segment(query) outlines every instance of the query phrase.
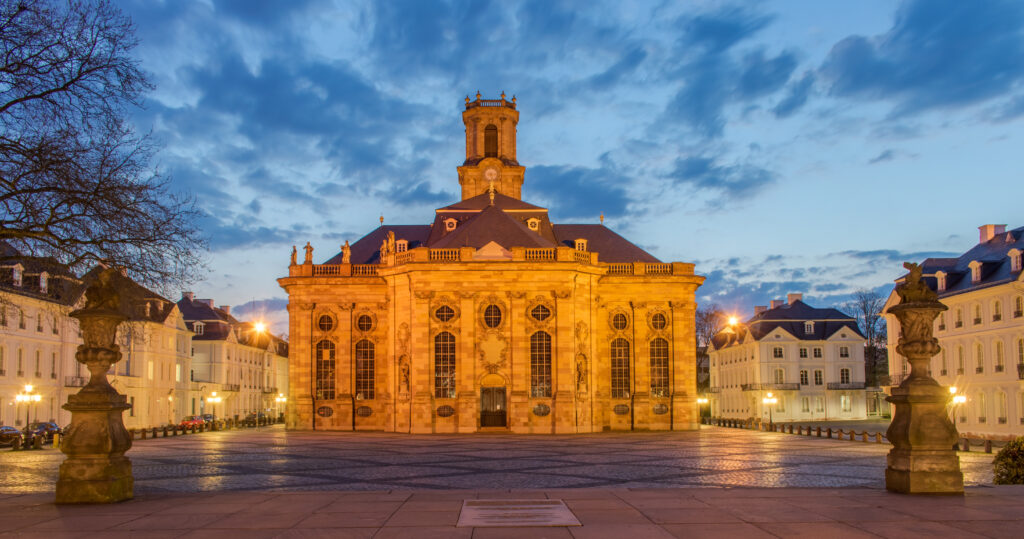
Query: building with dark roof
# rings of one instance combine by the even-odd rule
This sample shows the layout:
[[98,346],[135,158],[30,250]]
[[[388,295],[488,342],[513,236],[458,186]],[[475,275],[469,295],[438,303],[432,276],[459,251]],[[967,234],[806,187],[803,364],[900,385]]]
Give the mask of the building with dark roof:
[[289,296],[291,392],[288,428],[412,432],[473,432],[484,430],[523,432],[586,432],[639,429],[695,429],[698,424],[695,389],[694,293],[703,280],[687,262],[665,263],[602,224],[559,224],[552,221],[546,208],[521,200],[525,173],[515,154],[519,113],[514,99],[482,100],[479,95],[465,106],[466,160],[457,170],[462,195],[459,201],[436,210],[431,224],[382,225],[319,264],[313,262],[313,247],[307,243],[303,262],[294,249],[288,275],[278,280]]
[[[241,322],[233,316],[229,305],[215,306],[213,299],[197,299],[192,292],[185,292],[177,303],[187,326],[192,332],[192,367],[188,377],[197,392],[194,414],[212,414],[229,418],[260,412],[275,418],[281,410],[277,398],[287,398],[288,378],[288,343],[253,322]],[[216,403],[209,401],[211,397],[220,398]]]
[[867,401],[865,389],[864,349],[866,340],[853,317],[831,308],[815,308],[802,301],[802,294],[789,294],[786,301],[772,301],[771,307],[757,306],[753,316],[744,322],[728,326],[713,337],[710,348],[710,403],[712,416],[733,419],[772,421],[805,421],[863,419],[867,416]]
[[[955,407],[956,425],[962,436],[1010,438],[1024,434],[1024,271],[1024,227],[1008,230],[1001,224],[987,224],[979,227],[979,242],[960,256],[945,258],[928,258],[921,263],[923,277],[928,286],[937,292],[939,300],[949,308],[935,320],[934,333],[941,347],[940,353],[932,359],[931,375],[942,384],[955,388],[967,401]],[[891,359],[889,363],[891,385],[899,385],[909,373],[909,363],[896,351],[899,335],[899,322],[893,315],[886,315]],[[900,301],[894,290],[888,298],[886,309]]]

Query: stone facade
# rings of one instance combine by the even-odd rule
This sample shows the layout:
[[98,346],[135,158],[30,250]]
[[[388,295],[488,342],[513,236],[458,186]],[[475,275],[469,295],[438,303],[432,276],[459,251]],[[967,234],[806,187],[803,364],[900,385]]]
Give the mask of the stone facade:
[[292,429],[373,430],[413,433],[450,433],[495,430],[525,433],[568,433],[613,430],[696,429],[694,295],[704,277],[694,275],[692,263],[661,263],[601,225],[551,225],[545,209],[519,201],[525,169],[515,159],[516,102],[479,99],[466,105],[467,160],[458,170],[464,200],[439,211],[433,225],[382,227],[323,264],[313,264],[313,247],[307,244],[302,264],[294,250],[288,276],[278,280],[289,296],[290,384],[287,426]]

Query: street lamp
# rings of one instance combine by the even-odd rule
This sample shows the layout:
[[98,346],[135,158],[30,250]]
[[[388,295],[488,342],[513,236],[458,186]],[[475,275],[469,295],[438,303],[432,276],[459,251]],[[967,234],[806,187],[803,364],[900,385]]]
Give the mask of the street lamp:
[[207,402],[213,403],[213,427],[216,428],[216,404],[221,402],[222,398],[217,396],[217,392],[212,392],[210,397],[207,398]]
[[20,403],[24,401],[26,409],[26,423],[25,427],[27,430],[30,422],[29,413],[29,403],[37,403],[41,401],[41,395],[37,393],[33,393],[33,387],[30,383],[24,386],[24,392],[16,395],[16,401]]
[[279,393],[277,397],[276,396],[275,401],[277,403],[277,407],[276,411],[279,418],[280,415],[280,408],[281,404],[286,402],[287,398],[282,394],[284,393]]
[[769,426],[773,425],[773,419],[772,417],[773,407],[777,402],[777,398],[773,396],[772,392],[768,392],[766,396],[762,400],[763,404],[768,407],[769,413]]
[[967,401],[966,396],[957,394],[957,387],[951,385],[948,389],[952,397],[951,400],[952,404],[951,409],[951,420],[956,426],[956,411],[959,405],[961,405]]
[[[257,399],[258,404],[255,413],[256,430],[259,431],[260,422],[259,415],[263,407],[262,395],[264,382],[264,363],[265,359],[261,353],[259,356],[259,381],[256,385],[259,392]],[[256,321],[252,327],[257,337],[254,341],[253,345],[259,350],[259,341],[258,336],[263,334],[266,329],[266,325],[260,321]]]

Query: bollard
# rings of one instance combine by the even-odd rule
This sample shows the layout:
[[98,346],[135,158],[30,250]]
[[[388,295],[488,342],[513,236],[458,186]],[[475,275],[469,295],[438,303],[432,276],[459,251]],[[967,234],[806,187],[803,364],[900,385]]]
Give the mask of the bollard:
[[45,435],[38,435],[33,437],[33,441],[32,448],[40,450],[43,449],[43,442],[45,439]]
[[60,433],[54,433],[53,435],[52,442],[52,446],[54,449],[58,449],[60,445],[60,437],[61,437]]
[[882,443],[882,438],[883,436],[881,432],[876,432],[875,435],[875,439],[876,443]]
[[145,429],[140,429],[140,438],[141,440],[145,440],[146,439],[146,435],[147,433]]
[[152,427],[152,436],[154,439],[158,437],[158,431],[157,427]]
[[828,427],[826,432],[826,436],[830,439],[832,438],[832,431],[831,427]]
[[969,440],[965,438],[963,439],[962,440],[962,446],[961,450],[965,452],[969,452],[970,451]]
[[793,434],[793,426],[791,423],[788,428],[788,432],[789,434]]
[[164,426],[162,430],[162,437],[165,437],[165,439],[168,435],[168,427],[166,426]]
[[822,430],[820,426],[819,425],[816,429],[816,436],[820,438],[822,435]]
[[17,451],[21,450],[22,448],[22,436],[17,436],[19,437],[15,437],[12,443],[12,450]]
[[854,441],[855,439],[855,433],[852,429],[849,433],[849,439],[850,441]]
[[992,453],[992,444],[991,440],[986,439],[984,443],[984,452],[989,454]]

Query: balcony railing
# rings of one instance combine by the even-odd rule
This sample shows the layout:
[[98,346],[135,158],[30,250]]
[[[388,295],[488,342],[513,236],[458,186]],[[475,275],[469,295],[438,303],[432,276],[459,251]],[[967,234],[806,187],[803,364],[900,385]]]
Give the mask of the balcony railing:
[[447,249],[430,249],[429,251],[428,260],[432,262],[453,262],[460,261],[460,250],[457,248],[449,248]]
[[740,388],[744,391],[777,390],[783,391],[784,390],[800,390],[800,384],[796,383],[753,383],[751,384],[742,384]]
[[618,263],[616,264],[609,264],[608,271],[608,275],[633,275],[633,265],[629,263]]
[[982,322],[982,318],[974,318],[973,322],[975,326],[976,325],[980,325]]
[[64,383],[65,387],[83,387],[88,383],[88,378],[84,377],[72,376],[67,376]]
[[976,374],[980,374],[984,372],[984,368],[979,366],[980,367],[976,367],[976,371],[975,369]]
[[240,389],[240,384],[226,384],[224,385],[223,386],[223,391],[230,392],[238,392]]
[[525,257],[527,261],[556,261],[556,249],[552,248],[527,248],[525,251]]
[[1001,321],[1001,314],[997,314],[999,313],[995,314],[994,314],[992,319],[995,322]]
[[833,382],[827,384],[827,389],[834,390],[849,390],[864,389],[866,386],[865,382],[855,382],[841,383]]
[[709,387],[707,390],[708,393],[720,393],[721,389],[720,387]]

